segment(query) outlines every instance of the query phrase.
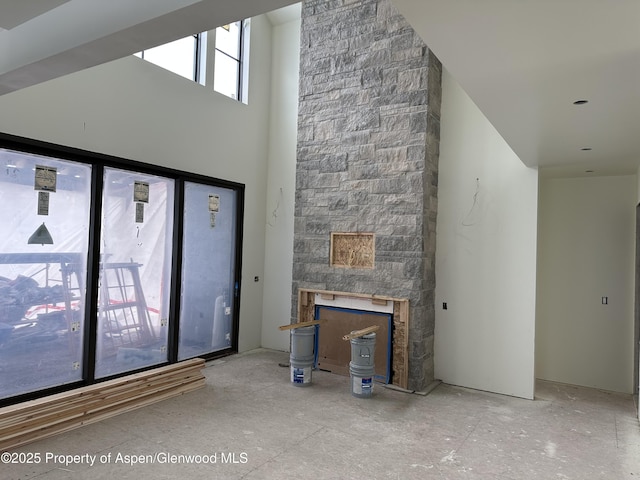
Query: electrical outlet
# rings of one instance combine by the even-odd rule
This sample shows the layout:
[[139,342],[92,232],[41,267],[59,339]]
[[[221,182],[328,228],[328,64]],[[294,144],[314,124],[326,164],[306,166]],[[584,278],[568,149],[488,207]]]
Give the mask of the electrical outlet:
[[604,296],[603,296],[601,301],[602,305],[608,305],[608,297]]
[[447,302],[443,302],[442,306],[443,310],[447,310],[448,308]]

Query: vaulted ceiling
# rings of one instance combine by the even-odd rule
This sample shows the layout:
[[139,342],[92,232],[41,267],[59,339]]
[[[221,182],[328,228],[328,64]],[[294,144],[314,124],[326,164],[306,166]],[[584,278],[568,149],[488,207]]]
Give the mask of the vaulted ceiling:
[[[640,161],[640,2],[635,0],[392,0],[525,164],[540,167],[556,175],[584,174],[585,170],[595,170],[596,174],[634,173]],[[589,100],[584,105],[573,105],[577,100]]]
[[[392,0],[524,163],[555,175],[579,175],[590,169],[597,174],[634,173],[640,161],[640,2],[633,0]],[[141,50],[233,21],[267,12],[296,2],[288,0],[4,0],[0,5],[0,95],[128,55]],[[579,100],[589,101],[581,105],[573,104]]]

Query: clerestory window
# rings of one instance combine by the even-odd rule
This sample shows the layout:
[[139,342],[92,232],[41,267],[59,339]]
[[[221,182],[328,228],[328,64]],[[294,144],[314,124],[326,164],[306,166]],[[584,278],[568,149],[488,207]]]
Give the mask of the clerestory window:
[[[204,32],[186,37],[169,43],[139,52],[135,55],[141,58],[172,72],[203,85],[212,85],[214,90],[231,98],[247,103],[248,72],[247,63],[248,54],[249,20],[241,20],[217,28],[212,32]],[[207,45],[214,52],[212,56],[207,56]],[[213,79],[208,81],[207,76]]]
[[240,21],[219,27],[215,31],[214,87],[214,90],[231,98],[242,100],[243,54],[243,21]]
[[141,58],[172,72],[199,83],[204,84],[204,67],[206,60],[206,55],[204,52],[206,45],[206,32],[190,36],[165,44],[139,52],[135,55]]

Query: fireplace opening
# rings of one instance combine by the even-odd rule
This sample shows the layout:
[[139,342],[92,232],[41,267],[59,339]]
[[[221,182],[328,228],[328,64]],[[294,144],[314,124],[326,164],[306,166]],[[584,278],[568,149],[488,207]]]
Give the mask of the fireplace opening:
[[349,341],[345,341],[342,337],[350,332],[372,326],[379,326],[376,336],[374,352],[374,377],[376,381],[387,384],[391,383],[392,369],[392,342],[393,320],[392,313],[360,310],[356,309],[319,305],[315,307],[315,319],[324,321],[316,330],[316,363],[318,369],[349,377],[349,363],[351,359],[351,346]]
[[316,330],[315,356],[315,364],[320,369],[343,375],[348,376],[351,351],[351,343],[342,339],[343,335],[377,324],[380,328],[376,333],[375,358],[375,373],[378,381],[388,383],[404,389],[408,389],[408,370],[409,299],[390,296],[299,288],[298,292],[297,315],[294,323],[298,323],[323,320]]

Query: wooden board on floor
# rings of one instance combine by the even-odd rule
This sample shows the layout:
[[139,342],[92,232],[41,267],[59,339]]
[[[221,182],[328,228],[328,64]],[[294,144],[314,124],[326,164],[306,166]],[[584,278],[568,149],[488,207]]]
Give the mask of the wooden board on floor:
[[0,451],[16,447],[95,422],[200,388],[206,383],[202,370],[205,363],[203,359],[197,358],[96,384],[6,407],[0,409]]

